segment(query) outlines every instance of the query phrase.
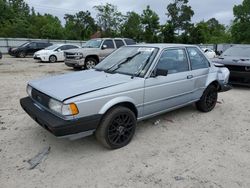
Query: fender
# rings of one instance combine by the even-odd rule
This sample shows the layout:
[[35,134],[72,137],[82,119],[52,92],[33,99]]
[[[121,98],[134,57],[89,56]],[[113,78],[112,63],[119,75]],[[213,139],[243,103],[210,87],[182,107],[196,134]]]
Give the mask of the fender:
[[122,97],[118,97],[113,99],[109,101],[102,107],[98,113],[99,114],[105,114],[109,109],[117,104],[127,102],[131,103],[135,106],[136,106],[135,103],[135,101],[131,98],[124,96],[120,96]]

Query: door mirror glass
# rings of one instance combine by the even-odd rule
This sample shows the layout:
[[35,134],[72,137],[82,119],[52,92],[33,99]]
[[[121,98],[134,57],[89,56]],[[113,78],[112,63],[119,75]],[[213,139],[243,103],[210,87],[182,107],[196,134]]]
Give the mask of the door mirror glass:
[[102,49],[107,49],[107,45],[104,44],[102,47]]
[[157,68],[153,73],[152,77],[163,76],[167,76],[168,72],[168,70],[162,69]]

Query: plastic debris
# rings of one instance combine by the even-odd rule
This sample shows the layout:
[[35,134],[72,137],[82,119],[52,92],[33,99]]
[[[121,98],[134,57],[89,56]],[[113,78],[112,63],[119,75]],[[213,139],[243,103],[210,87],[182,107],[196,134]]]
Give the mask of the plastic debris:
[[160,124],[160,120],[158,120],[154,122],[154,125],[156,125]]
[[37,165],[41,163],[45,156],[46,157],[49,153],[50,151],[50,147],[45,147],[44,149],[35,156],[27,161],[30,165],[29,169],[32,170],[30,169],[34,169]]
[[184,177],[179,176],[175,176],[174,178],[177,182],[178,181],[184,180]]

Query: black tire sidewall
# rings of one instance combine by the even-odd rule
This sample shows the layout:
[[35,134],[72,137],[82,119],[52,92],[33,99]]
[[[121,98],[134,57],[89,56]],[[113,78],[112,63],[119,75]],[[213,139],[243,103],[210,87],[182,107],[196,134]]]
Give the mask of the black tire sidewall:
[[[200,100],[200,101],[197,102],[196,105],[198,109],[199,110],[203,112],[208,112],[212,110],[213,110],[216,105],[217,100],[218,96],[218,92],[216,87],[213,85],[209,85],[204,92]],[[206,99],[209,93],[210,94],[212,92],[216,92],[216,100],[213,105],[214,106],[208,107],[206,103]]]
[[[97,140],[101,142],[105,147],[112,149],[117,149],[126,146],[132,139],[134,135],[136,128],[136,123],[137,121],[134,113],[129,109],[125,107],[115,107],[107,112],[107,113],[102,120],[102,121],[98,128],[97,127],[96,136]],[[110,124],[114,119],[117,115],[121,114],[122,113],[127,113],[133,121],[134,125],[131,133],[129,139],[121,144],[117,145],[112,144],[109,140],[108,135],[108,130],[110,126]]]
[[26,54],[26,53],[22,51],[23,52],[19,52],[18,55],[19,58],[25,58]]
[[[55,63],[57,61],[57,57],[55,55],[51,55],[49,58],[49,62],[51,63]],[[53,57],[55,58],[55,61],[51,61],[52,56]]]

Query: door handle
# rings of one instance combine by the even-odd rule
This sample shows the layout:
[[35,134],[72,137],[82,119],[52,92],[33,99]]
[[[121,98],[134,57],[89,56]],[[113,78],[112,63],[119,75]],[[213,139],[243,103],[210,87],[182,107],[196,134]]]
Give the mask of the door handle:
[[192,79],[193,77],[193,75],[189,75],[188,74],[187,79]]

